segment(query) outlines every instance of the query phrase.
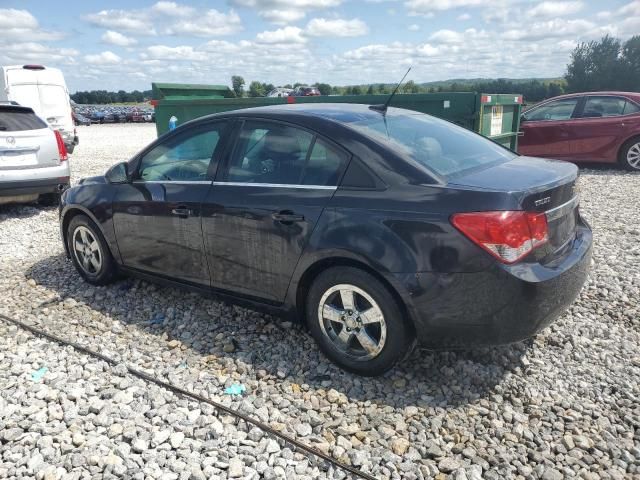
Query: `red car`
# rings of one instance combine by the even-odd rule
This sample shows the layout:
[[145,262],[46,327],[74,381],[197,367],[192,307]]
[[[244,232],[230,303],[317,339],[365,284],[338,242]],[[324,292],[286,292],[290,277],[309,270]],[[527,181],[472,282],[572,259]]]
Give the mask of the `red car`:
[[523,134],[519,140],[519,153],[530,156],[555,158],[580,163],[584,162],[619,163],[630,170],[640,170],[640,93],[618,92],[591,92],[560,96],[547,100],[524,112],[521,121],[521,130]]

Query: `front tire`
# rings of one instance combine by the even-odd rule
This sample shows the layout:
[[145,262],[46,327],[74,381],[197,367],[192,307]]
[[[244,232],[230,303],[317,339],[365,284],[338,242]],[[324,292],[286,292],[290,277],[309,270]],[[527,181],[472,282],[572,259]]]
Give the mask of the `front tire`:
[[620,151],[620,163],[627,169],[633,171],[640,171],[640,137],[635,137],[624,144]]
[[93,285],[105,285],[114,281],[117,275],[117,268],[108,246],[97,225],[88,217],[84,215],[78,215],[72,218],[67,229],[67,244],[73,264],[84,280]]
[[309,291],[306,306],[306,316],[309,329],[320,348],[329,359],[345,370],[364,376],[378,376],[391,369],[395,364],[406,356],[414,343],[413,334],[403,317],[402,311],[391,293],[377,278],[362,270],[351,267],[335,267],[322,272],[314,281]]

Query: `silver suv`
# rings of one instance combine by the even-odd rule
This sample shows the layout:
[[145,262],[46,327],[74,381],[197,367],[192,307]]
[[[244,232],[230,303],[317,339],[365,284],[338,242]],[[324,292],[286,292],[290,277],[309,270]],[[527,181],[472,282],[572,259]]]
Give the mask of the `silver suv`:
[[0,203],[28,202],[38,200],[42,203],[51,205],[57,203],[62,192],[69,187],[70,169],[66,148],[59,132],[53,130],[29,108],[10,103],[0,103]]

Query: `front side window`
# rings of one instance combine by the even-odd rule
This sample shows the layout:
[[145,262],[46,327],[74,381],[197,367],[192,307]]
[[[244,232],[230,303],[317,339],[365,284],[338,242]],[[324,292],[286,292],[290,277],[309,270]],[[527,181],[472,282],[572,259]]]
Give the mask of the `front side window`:
[[526,121],[550,121],[567,120],[571,118],[578,102],[579,98],[570,98],[553,101],[539,107],[535,107],[523,115]]
[[142,157],[138,174],[139,179],[145,181],[200,181],[208,179],[208,170],[215,150],[219,143],[224,124],[218,123],[195,131],[185,132],[170,138],[155,147]]
[[625,108],[627,102],[626,99],[618,97],[587,97],[582,116],[584,118],[595,118],[604,117],[619,116],[624,114]]
[[481,136],[463,128],[425,114],[394,113],[391,108],[386,114],[367,115],[344,123],[349,126],[383,144],[390,150],[398,153],[422,166],[443,176],[458,175],[467,170],[513,159],[516,154]]

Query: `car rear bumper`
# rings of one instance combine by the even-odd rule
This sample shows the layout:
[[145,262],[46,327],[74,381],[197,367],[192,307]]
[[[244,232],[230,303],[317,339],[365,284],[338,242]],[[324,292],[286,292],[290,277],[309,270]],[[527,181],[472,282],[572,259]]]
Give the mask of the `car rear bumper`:
[[588,225],[582,222],[578,227],[576,237],[569,252],[553,265],[529,264],[525,263],[509,266],[495,264],[487,270],[475,273],[455,273],[449,274],[427,273],[395,275],[395,280],[404,286],[408,299],[406,303],[415,325],[419,344],[426,348],[441,349],[485,345],[495,345],[512,343],[531,337],[546,327],[554,320],[575,300],[587,278],[591,261],[592,233]]
[[61,165],[49,167],[21,169],[13,170],[0,170],[0,197],[26,195],[58,192],[68,188],[70,181],[70,171],[68,162],[63,162]]
[[5,182],[0,182],[0,198],[7,197],[18,197],[30,195],[38,195],[48,193],[61,193],[69,187],[69,177],[61,177],[54,179],[36,180]]

